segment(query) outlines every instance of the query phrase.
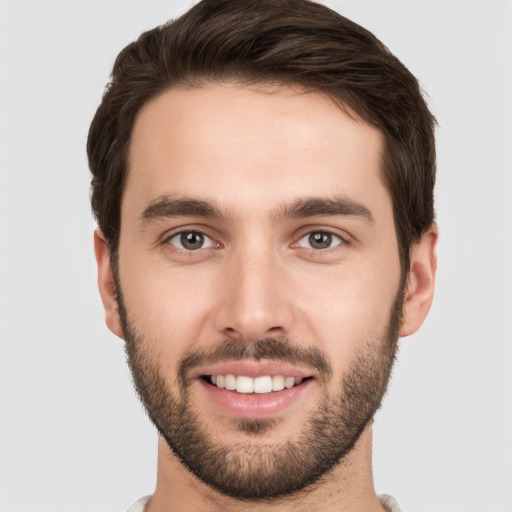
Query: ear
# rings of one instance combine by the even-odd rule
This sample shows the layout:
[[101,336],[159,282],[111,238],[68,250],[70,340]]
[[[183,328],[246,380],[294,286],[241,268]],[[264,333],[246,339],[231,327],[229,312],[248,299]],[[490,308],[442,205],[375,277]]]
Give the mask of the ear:
[[437,250],[438,230],[437,226],[434,222],[427,232],[423,235],[418,243],[412,248],[410,256],[410,268],[404,308],[403,324],[400,330],[400,337],[404,337],[416,332],[423,323],[430,309],[433,299],[435,280],[437,265]]
[[97,228],[94,233],[94,247],[98,270],[98,285],[105,312],[105,319],[107,327],[116,335],[122,338],[122,332],[119,315],[112,270],[107,242],[101,230]]

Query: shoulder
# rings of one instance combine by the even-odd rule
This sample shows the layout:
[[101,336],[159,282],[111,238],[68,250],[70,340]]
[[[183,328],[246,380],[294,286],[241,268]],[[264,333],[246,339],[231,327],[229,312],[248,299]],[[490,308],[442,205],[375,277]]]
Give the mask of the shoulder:
[[145,504],[148,502],[151,497],[152,496],[147,496],[142,498],[135,503],[129,508],[127,512],[143,512]]
[[[398,503],[392,496],[385,494],[380,494],[379,498],[381,502],[386,508],[390,512],[403,512]],[[127,512],[144,512],[144,507],[151,497],[152,496],[147,496],[142,498],[135,503],[129,508]]]
[[380,496],[379,494],[379,499],[384,506],[388,512],[404,512],[396,500],[392,496],[385,494],[381,494]]

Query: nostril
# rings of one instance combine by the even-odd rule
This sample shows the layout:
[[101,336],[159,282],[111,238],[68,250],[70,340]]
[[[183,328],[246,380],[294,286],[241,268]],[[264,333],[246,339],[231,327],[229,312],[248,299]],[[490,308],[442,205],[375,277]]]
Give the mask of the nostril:
[[278,326],[276,326],[268,329],[267,332],[269,334],[275,335],[281,333],[282,333],[282,328]]

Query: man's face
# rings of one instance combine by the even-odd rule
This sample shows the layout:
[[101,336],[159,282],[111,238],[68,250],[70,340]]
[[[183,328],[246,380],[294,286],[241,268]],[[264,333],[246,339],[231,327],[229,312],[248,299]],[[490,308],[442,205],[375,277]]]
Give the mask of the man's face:
[[149,414],[172,449],[197,477],[224,493],[248,499],[268,498],[298,491],[327,472],[346,455],[375,412],[384,392],[396,349],[403,292],[391,200],[381,178],[382,139],[377,130],[349,116],[323,95],[287,89],[258,91],[233,85],[211,85],[191,90],[170,90],[144,106],[135,123],[131,147],[129,173],[123,197],[117,285],[123,333],[135,381]]

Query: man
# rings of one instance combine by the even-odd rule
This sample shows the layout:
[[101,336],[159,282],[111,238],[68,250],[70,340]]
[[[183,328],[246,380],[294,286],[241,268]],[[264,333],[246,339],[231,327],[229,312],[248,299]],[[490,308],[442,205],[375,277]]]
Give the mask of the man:
[[92,204],[99,226],[95,234],[98,279],[108,327],[124,340],[137,391],[160,435],[157,486],[153,496],[140,500],[130,511],[254,510],[259,511],[364,511],[401,510],[391,496],[377,496],[373,486],[371,457],[372,421],[387,386],[399,339],[418,330],[432,302],[436,265],[437,230],[432,210],[435,174],[434,123],[414,77],[371,33],[323,6],[306,0],[204,0],[177,20],[146,33],[122,51],[116,61],[111,82],[91,126],[87,149],[92,173]]

